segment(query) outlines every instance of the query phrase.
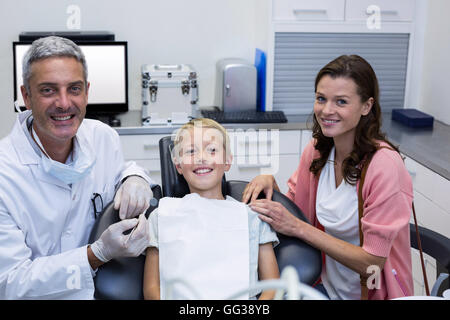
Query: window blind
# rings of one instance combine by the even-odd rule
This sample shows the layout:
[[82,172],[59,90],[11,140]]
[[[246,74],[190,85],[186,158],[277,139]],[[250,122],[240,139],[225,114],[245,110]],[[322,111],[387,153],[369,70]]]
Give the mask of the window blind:
[[346,54],[358,54],[370,63],[378,78],[380,90],[380,102],[383,113],[394,108],[403,108],[405,89],[408,54],[409,34],[396,34],[340,33],[312,33],[290,32],[277,32],[275,36],[274,57],[273,100],[273,110],[282,110],[288,115],[303,115],[312,113],[314,101],[314,81],[319,70],[329,62],[341,55]]

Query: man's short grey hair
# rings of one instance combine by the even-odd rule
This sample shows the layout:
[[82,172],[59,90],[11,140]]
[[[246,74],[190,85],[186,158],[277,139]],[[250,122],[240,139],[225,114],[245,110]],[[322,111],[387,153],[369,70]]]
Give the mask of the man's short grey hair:
[[23,83],[29,95],[30,91],[29,81],[31,77],[31,64],[36,61],[52,57],[73,57],[82,64],[83,68],[85,84],[87,80],[88,73],[86,60],[84,55],[80,48],[72,41],[65,38],[54,36],[48,36],[50,37],[41,38],[34,41],[24,56],[23,61],[22,71]]

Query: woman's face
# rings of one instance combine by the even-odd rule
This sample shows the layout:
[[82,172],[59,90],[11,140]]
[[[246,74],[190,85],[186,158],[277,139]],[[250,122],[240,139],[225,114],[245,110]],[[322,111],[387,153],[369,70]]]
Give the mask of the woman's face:
[[324,75],[318,83],[315,96],[314,113],[324,135],[336,139],[345,139],[354,140],[355,131],[361,117],[369,113],[373,104],[373,98],[370,98],[366,101],[362,101],[357,91],[357,85],[351,78],[341,77],[333,78],[328,75]]

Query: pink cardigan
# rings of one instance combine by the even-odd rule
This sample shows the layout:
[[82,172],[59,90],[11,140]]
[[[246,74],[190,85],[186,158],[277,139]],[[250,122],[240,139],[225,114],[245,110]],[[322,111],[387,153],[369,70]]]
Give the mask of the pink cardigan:
[[[408,296],[413,295],[413,288],[409,223],[411,215],[413,194],[411,178],[408,173],[399,154],[394,151],[384,148],[377,151],[373,157],[367,171],[362,193],[364,205],[364,211],[362,220],[362,229],[364,236],[363,250],[373,255],[387,258],[383,269],[381,273],[379,289],[370,289],[368,299],[390,299],[404,296],[401,285]],[[312,225],[320,227],[315,211],[318,180],[309,170],[312,160],[320,156],[318,151],[314,147],[314,138],[303,151],[298,168],[290,178],[288,182],[289,189],[286,195],[298,205]],[[392,269],[397,271],[398,282],[392,273]],[[381,142],[380,146],[387,145],[386,143]],[[360,185],[357,181],[357,190]]]

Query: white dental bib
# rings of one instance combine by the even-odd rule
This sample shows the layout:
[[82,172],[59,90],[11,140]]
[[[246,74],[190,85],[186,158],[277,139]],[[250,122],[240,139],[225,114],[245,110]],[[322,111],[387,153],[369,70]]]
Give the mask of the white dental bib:
[[[164,198],[160,200],[158,211],[159,255],[160,281],[160,291],[161,299],[167,299],[167,285],[175,279],[180,280],[193,288],[194,292],[181,283],[175,283],[172,287],[172,299],[225,299],[238,291],[249,287],[249,241],[248,216],[245,204],[233,201],[206,199],[194,193],[181,198]],[[249,299],[248,294],[239,299]],[[196,297],[195,293],[201,295]]]

